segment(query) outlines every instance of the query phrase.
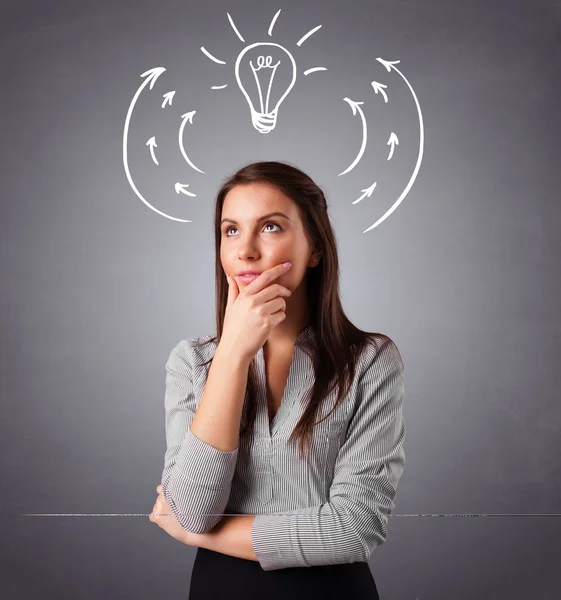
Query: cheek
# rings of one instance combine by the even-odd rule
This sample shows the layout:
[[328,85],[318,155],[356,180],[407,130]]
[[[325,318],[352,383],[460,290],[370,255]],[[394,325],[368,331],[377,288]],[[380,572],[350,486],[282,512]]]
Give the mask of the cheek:
[[285,275],[281,278],[281,282],[284,286],[286,284],[293,291],[299,286],[303,279],[306,273],[306,266],[295,261],[293,261],[293,265]]

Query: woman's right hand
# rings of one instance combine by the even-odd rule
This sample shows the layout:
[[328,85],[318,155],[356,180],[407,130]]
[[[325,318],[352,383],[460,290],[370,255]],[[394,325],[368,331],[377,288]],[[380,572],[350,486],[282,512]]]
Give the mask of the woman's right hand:
[[291,290],[280,284],[271,284],[274,280],[289,270],[290,267],[284,267],[281,263],[265,271],[252,281],[240,292],[235,279],[230,276],[228,295],[222,334],[220,344],[230,349],[243,358],[250,362],[259,350],[265,343],[272,329],[286,318],[286,302],[282,296],[288,296],[292,294]]

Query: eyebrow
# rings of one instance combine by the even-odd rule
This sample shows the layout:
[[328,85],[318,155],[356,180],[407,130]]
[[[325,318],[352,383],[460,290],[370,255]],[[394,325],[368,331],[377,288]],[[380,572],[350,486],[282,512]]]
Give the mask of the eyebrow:
[[[281,216],[289,220],[291,220],[287,215],[281,212],[273,212],[262,216],[257,219],[257,222],[264,220],[273,216]],[[234,224],[238,224],[236,221],[228,218],[224,218],[221,222],[221,226],[224,222],[229,222]]]

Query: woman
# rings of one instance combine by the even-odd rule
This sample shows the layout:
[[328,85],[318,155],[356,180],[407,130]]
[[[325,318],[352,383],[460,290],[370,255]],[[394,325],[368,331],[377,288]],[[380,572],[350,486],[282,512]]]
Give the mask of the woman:
[[[304,172],[281,162],[259,162],[245,166],[223,184],[217,195],[215,222],[217,301],[216,313],[217,335],[180,340],[166,362],[166,457],[161,481],[164,499],[191,544],[198,547],[190,585],[189,600],[284,598],[291,593],[325,600],[346,594],[354,600],[377,600],[378,592],[367,562],[374,548],[384,542],[399,480],[405,467],[403,405],[403,364],[397,347],[387,335],[359,330],[345,317],[338,291],[339,270],[337,248],[323,192]],[[248,268],[257,272],[253,278],[239,274]]]

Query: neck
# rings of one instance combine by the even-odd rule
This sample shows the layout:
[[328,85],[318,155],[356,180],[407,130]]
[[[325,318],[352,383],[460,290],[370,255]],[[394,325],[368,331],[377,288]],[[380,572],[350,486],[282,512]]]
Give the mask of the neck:
[[302,330],[304,330],[309,323],[309,318],[305,280],[293,292],[293,295],[285,299],[286,305],[286,318],[274,328],[269,335],[265,344],[269,349],[273,348],[278,349],[293,347],[296,339]]

